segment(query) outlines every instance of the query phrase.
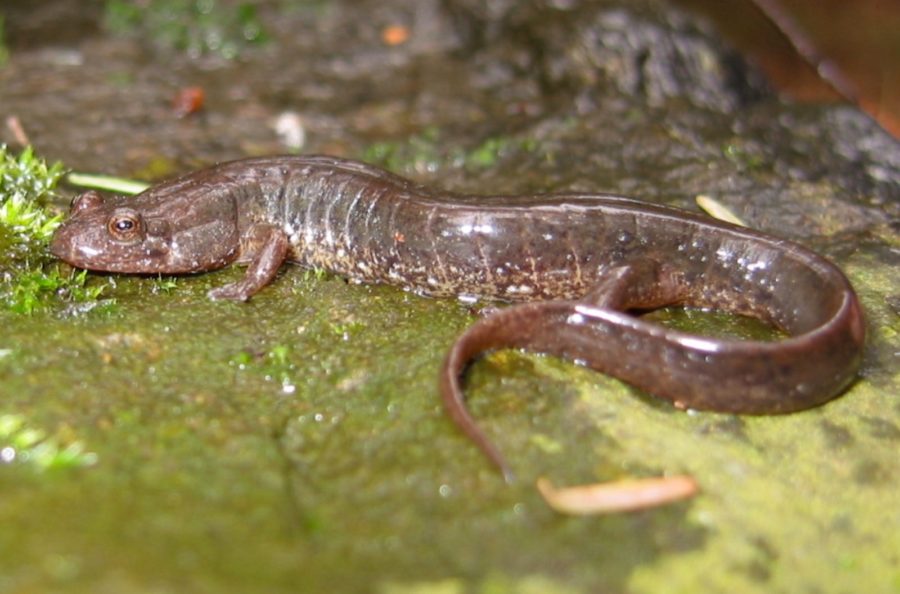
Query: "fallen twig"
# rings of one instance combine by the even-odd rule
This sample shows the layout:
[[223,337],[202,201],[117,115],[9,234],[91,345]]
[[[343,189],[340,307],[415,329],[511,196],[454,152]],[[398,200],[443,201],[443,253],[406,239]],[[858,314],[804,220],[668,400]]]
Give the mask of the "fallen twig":
[[731,211],[728,207],[711,197],[706,195],[697,195],[694,200],[701,209],[714,218],[740,226],[747,226],[743,220]]
[[22,147],[26,147],[31,145],[30,141],[19,118],[15,115],[11,115],[6,118],[6,124],[16,142]]
[[148,188],[150,184],[134,180],[118,177],[95,174],[72,172],[66,176],[65,180],[68,184],[79,187],[89,188],[129,195],[137,194]]

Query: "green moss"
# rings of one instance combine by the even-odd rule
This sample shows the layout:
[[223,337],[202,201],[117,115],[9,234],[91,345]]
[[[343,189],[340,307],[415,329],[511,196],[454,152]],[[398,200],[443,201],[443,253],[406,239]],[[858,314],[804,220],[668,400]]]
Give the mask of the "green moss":
[[724,156],[730,161],[744,169],[752,171],[761,169],[765,164],[766,160],[762,152],[758,147],[746,142],[735,141],[724,146],[722,150]]
[[42,159],[35,155],[30,146],[16,157],[9,153],[5,146],[0,145],[0,223],[32,239],[39,241],[47,241],[61,220],[60,216],[51,216],[39,203],[54,189],[64,172],[62,164],[57,162],[50,166]]
[[16,464],[28,466],[42,471],[95,465],[97,458],[96,454],[86,451],[82,443],[76,440],[66,443],[57,436],[49,435],[44,431],[29,426],[22,414],[2,414],[0,418],[0,465]]
[[276,344],[263,354],[256,354],[246,351],[240,351],[229,359],[229,364],[241,373],[250,373],[262,378],[267,381],[272,381],[280,383],[285,393],[291,393],[295,390],[297,366],[291,359],[294,355],[292,347],[287,344]]
[[539,149],[537,142],[531,138],[520,139],[502,136],[489,137],[473,148],[455,146],[445,141],[439,128],[429,127],[421,132],[413,135],[404,140],[376,142],[368,146],[361,155],[361,159],[400,173],[433,172],[445,167],[460,167],[469,170],[481,170],[493,167],[502,159],[520,152],[534,152]]
[[500,158],[504,154],[510,151],[515,145],[514,141],[508,138],[498,137],[488,139],[474,149],[468,152],[463,155],[463,161],[467,167],[474,168],[488,168],[494,165]]
[[28,147],[16,157],[4,147],[0,147],[0,249],[0,270],[5,273],[0,281],[0,303],[11,312],[30,315],[38,310],[51,309],[69,304],[88,304],[91,309],[103,291],[104,285],[88,285],[86,272],[63,272],[46,251],[47,244],[61,221],[62,216],[52,214],[41,204],[53,191],[65,171],[61,163],[49,165]]
[[446,158],[439,143],[441,134],[439,129],[435,127],[428,127],[404,140],[390,141],[381,141],[371,144],[363,151],[361,158],[365,161],[382,166],[392,171],[409,173],[435,171],[443,164]]
[[231,3],[220,0],[151,0],[147,2],[138,2],[131,0],[107,0],[105,7],[105,24],[109,30],[122,34],[135,34],[147,37],[157,45],[182,51],[192,55],[216,54],[232,60],[250,46],[265,43],[268,38],[254,5],[248,2]]
[[61,273],[58,267],[50,267],[46,272],[42,270],[33,270],[24,272],[18,276],[5,297],[7,308],[12,312],[29,315],[38,310],[47,310],[57,306],[61,300],[79,304],[89,304],[88,310],[99,304],[108,309],[116,302],[111,299],[98,302],[105,289],[105,285],[87,285],[87,271],[71,271],[67,274]]
[[154,293],[169,294],[175,291],[178,286],[178,278],[169,276],[170,277],[159,276],[155,281],[152,289]]

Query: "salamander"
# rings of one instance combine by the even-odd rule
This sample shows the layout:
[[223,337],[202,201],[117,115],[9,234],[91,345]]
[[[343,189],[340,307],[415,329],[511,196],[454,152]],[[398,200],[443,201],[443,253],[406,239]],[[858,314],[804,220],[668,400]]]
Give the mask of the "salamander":
[[[814,407],[840,394],[855,378],[865,340],[865,324],[858,298],[844,274],[831,262],[796,243],[685,211],[613,195],[574,193],[521,196],[474,196],[435,190],[363,163],[325,156],[279,156],[226,162],[157,185],[134,197],[106,197],[90,191],[74,199],[70,215],[53,236],[51,252],[74,267],[119,273],[164,274],[200,273],[237,263],[249,265],[242,280],[210,290],[212,299],[246,300],[272,281],[284,261],[330,270],[354,282],[389,283],[423,295],[477,298],[511,303],[474,323],[452,346],[439,373],[440,390],[449,415],[502,471],[510,470],[499,451],[477,425],[466,408],[461,381],[469,364],[484,352],[505,348],[520,348],[562,357],[598,369],[683,408],[753,414],[784,413]],[[697,306],[757,317],[786,331],[788,338],[771,342],[717,339],[666,329],[633,313],[670,305]]]

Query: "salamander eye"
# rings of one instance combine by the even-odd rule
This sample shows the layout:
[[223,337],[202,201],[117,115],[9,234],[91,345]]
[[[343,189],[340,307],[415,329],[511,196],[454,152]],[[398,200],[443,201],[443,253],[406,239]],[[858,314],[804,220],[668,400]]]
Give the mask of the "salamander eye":
[[107,225],[109,233],[116,239],[123,241],[133,240],[139,237],[141,233],[141,224],[139,216],[135,213],[127,212],[125,213],[117,213],[111,216]]
[[135,222],[129,218],[119,218],[114,221],[115,227],[117,231],[124,233],[130,231],[134,228]]

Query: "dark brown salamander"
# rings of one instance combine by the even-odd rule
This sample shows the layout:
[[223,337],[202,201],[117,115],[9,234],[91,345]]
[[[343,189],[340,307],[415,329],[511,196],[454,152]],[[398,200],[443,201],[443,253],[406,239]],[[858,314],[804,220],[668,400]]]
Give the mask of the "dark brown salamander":
[[[50,248],[55,255],[80,268],[127,273],[196,273],[238,262],[250,264],[243,280],[210,291],[210,297],[246,300],[271,281],[285,260],[331,270],[354,281],[392,283],[421,294],[465,296],[519,302],[479,320],[451,348],[440,374],[441,392],[451,417],[503,471],[508,471],[503,458],[477,426],[465,407],[460,379],[467,365],[484,351],[511,347],[552,354],[582,363],[687,408],[744,413],[782,413],[815,406],[839,394],[855,376],[864,342],[863,316],[854,291],[843,274],[831,263],[797,244],[684,211],[615,196],[572,194],[517,197],[464,196],[431,190],[368,165],[332,157],[291,157],[251,159],[226,163],[158,185],[133,198],[103,198],[91,191],[75,200],[70,218],[58,229]],[[708,307],[759,317],[787,331],[791,337],[776,343],[714,339],[669,330],[624,312],[673,304]]]

